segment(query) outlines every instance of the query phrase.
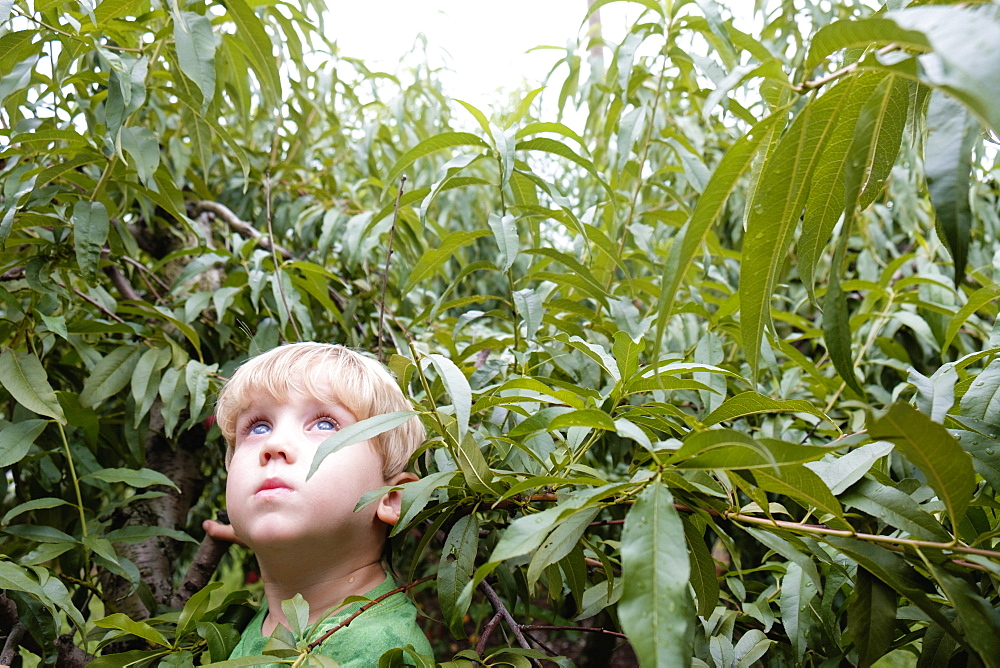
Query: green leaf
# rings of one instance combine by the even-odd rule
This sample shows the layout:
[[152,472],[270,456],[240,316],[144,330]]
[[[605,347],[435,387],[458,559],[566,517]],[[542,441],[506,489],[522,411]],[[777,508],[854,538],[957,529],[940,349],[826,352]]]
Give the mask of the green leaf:
[[735,430],[716,429],[692,433],[685,440],[682,446],[675,452],[670,461],[679,468],[690,469],[714,469],[733,470],[765,468],[770,469],[817,460],[836,449],[790,443],[766,438],[756,439]]
[[857,379],[852,352],[852,337],[847,300],[841,284],[841,273],[850,235],[842,234],[835,253],[830,277],[823,303],[823,320],[822,324],[823,338],[829,353],[830,359],[839,376],[856,395],[864,397],[865,393]]
[[881,484],[870,479],[864,479],[854,486],[840,498],[845,506],[856,508],[871,515],[877,519],[906,532],[919,539],[946,542],[950,540],[950,535],[931,514],[921,509],[919,505],[912,497],[895,487]]
[[158,140],[151,130],[141,127],[124,127],[120,132],[122,149],[129,155],[141,181],[148,187],[155,187],[153,176],[159,166],[160,158],[160,149]]
[[549,425],[550,430],[563,429],[573,427],[580,427],[610,431],[616,431],[615,422],[606,412],[598,409],[577,409],[559,415],[552,419]]
[[966,302],[950,320],[941,347],[941,351],[947,351],[955,337],[970,317],[986,305],[995,303],[1000,294],[1000,284],[993,284],[984,287],[969,296]]
[[0,519],[0,523],[7,524],[12,519],[23,513],[39,509],[45,509],[67,505],[71,505],[66,500],[50,497],[45,497],[31,500],[18,505],[11,509]]
[[309,603],[305,600],[301,593],[297,593],[293,598],[281,601],[281,608],[284,615],[290,626],[291,630],[297,638],[302,638],[304,633],[308,628],[308,623],[310,611]]
[[924,376],[914,369],[910,369],[906,380],[917,389],[916,400],[918,410],[927,415],[935,422],[943,423],[954,402],[954,394],[955,386],[958,380],[958,375],[952,363],[946,363],[937,369],[930,378]]
[[455,457],[466,482],[471,490],[479,494],[499,494],[492,486],[494,475],[487,462],[473,434],[468,432],[459,444],[455,452]]
[[416,263],[411,271],[406,284],[401,291],[404,294],[409,293],[418,283],[431,275],[448,260],[454,256],[457,249],[468,245],[479,238],[490,235],[490,231],[486,230],[465,231],[458,230],[451,233],[440,242],[437,247],[424,253]]
[[167,527],[154,526],[128,525],[121,528],[110,531],[104,536],[108,541],[119,543],[135,543],[144,541],[154,537],[168,537],[178,541],[198,544],[199,542],[185,532]]
[[467,609],[456,606],[460,595],[467,582],[472,579],[475,568],[475,563],[479,540],[479,525],[477,516],[473,513],[459,519],[449,533],[440,557],[437,575],[437,591],[442,613],[451,631],[456,638],[464,637],[463,625],[462,621]]
[[963,516],[975,489],[975,477],[971,461],[960,445],[942,425],[934,422],[908,404],[895,403],[884,416],[869,425],[869,433],[872,438],[889,441],[895,444],[898,451],[919,468],[948,510],[953,531],[957,530],[959,518]]
[[73,209],[72,219],[74,234],[74,242],[78,263],[82,272],[91,282],[95,281],[101,252],[107,239],[109,228],[109,221],[107,212],[102,202],[92,202],[81,200],[76,202]]
[[68,534],[53,527],[44,525],[22,524],[7,527],[4,531],[9,534],[23,538],[31,541],[43,543],[68,543],[73,544],[77,543],[76,539]]
[[155,645],[159,645],[163,647],[170,647],[169,643],[158,630],[143,622],[131,620],[128,616],[122,613],[116,613],[94,621],[93,625],[103,628],[120,630],[145,640]]
[[753,391],[746,391],[727,400],[717,409],[703,419],[702,424],[706,427],[745,416],[763,413],[794,412],[806,413],[823,419],[830,423],[835,424],[831,419],[809,402],[804,400],[775,400]]
[[66,424],[64,413],[47,379],[47,374],[36,356],[31,353],[17,352],[9,348],[0,353],[0,382],[16,401],[29,410],[52,418],[62,424]]
[[502,272],[508,271],[517,257],[520,247],[516,223],[514,217],[508,214],[501,217],[494,213],[490,213],[488,217],[488,223],[498,245],[500,252],[497,263]]
[[157,485],[166,485],[179,492],[177,485],[165,475],[157,471],[146,468],[135,469],[121,468],[104,468],[90,473],[80,479],[85,480],[90,478],[109,483],[124,483],[132,487],[141,488]]
[[888,651],[895,633],[897,602],[897,594],[889,587],[866,571],[863,567],[858,567],[855,579],[854,597],[848,606],[848,631],[854,642],[855,648],[858,653],[858,664],[860,668],[867,668]]
[[954,607],[965,637],[970,645],[974,648],[985,665],[994,665],[1000,655],[1000,611],[989,601],[982,597],[968,581],[951,573],[940,564],[928,563],[930,571]]
[[444,132],[424,140],[400,156],[386,177],[384,183],[390,184],[391,190],[396,191],[392,184],[396,183],[407,168],[420,158],[439,151],[457,146],[475,146],[485,148],[489,148],[488,144],[479,137],[473,134],[464,132]]
[[780,606],[782,614],[782,624],[789,639],[792,649],[799,661],[803,658],[808,641],[807,636],[809,629],[814,625],[811,612],[813,600],[818,593],[815,584],[808,578],[804,578],[802,569],[795,562],[789,562],[787,566],[785,576],[781,579],[780,598]]
[[84,387],[80,394],[80,401],[84,406],[93,407],[102,401],[118,394],[131,380],[133,372],[141,354],[141,348],[137,346],[131,346],[121,345],[99,361],[85,382]]
[[754,477],[760,487],[765,491],[789,496],[808,508],[814,508],[837,518],[840,522],[827,521],[832,525],[839,525],[844,528],[848,527],[840,504],[820,478],[814,473],[803,466],[794,465],[782,467],[779,475],[768,468],[758,468],[753,470]]
[[1000,359],[996,359],[989,364],[975,379],[963,396],[960,403],[961,412],[962,416],[972,418],[993,426],[1000,427]]
[[[4,426],[0,430],[0,468],[11,466],[19,462],[24,458],[39,435],[43,432],[49,421],[37,419],[32,419],[14,423],[0,422]],[[8,521],[5,516],[4,522]]]
[[924,168],[928,190],[936,215],[938,232],[948,247],[953,259],[955,284],[959,285],[964,274],[972,225],[972,213],[969,201],[973,159],[972,147],[978,137],[979,125],[958,101],[938,91],[932,91],[927,114],[928,129],[925,145]]
[[807,463],[804,465],[818,475],[834,495],[839,495],[859,480],[871,469],[875,462],[888,454],[893,448],[892,444],[883,442],[867,444],[840,457],[834,457],[833,459]]
[[567,145],[557,140],[544,137],[539,137],[520,142],[516,146],[516,150],[540,151],[554,154],[567,159],[581,167],[594,177],[597,182],[610,194],[614,195],[612,190],[595,167],[592,161],[581,156]]
[[529,588],[533,587],[546,568],[558,562],[568,555],[578,544],[583,534],[600,511],[599,507],[586,508],[560,520],[555,527],[538,547],[529,563],[526,575]]
[[977,114],[996,132],[1000,132],[1000,50],[996,49],[992,38],[1000,29],[1000,8],[990,2],[968,6],[931,6],[913,7],[885,13],[885,18],[894,21],[901,29],[923,32],[933,51],[918,57],[921,80],[941,89],[959,99]]
[[816,99],[810,100],[797,116],[764,166],[747,215],[739,288],[743,350],[755,377],[759,363],[759,355],[764,329],[771,324],[770,302],[809,191],[809,185],[816,166],[822,159],[824,147],[849,99],[858,77],[849,77]]
[[220,624],[212,622],[197,622],[196,627],[198,635],[205,639],[208,647],[210,661],[224,661],[229,657],[239,640],[240,634],[230,624]]
[[892,43],[921,52],[929,50],[931,45],[922,32],[915,30],[906,30],[893,21],[882,17],[873,17],[861,20],[845,20],[835,21],[819,29],[812,38],[809,51],[803,70],[806,76],[810,76],[814,69],[831,54],[844,49]]
[[227,8],[229,17],[236,24],[238,39],[233,42],[244,54],[257,75],[263,95],[272,105],[281,98],[281,82],[271,40],[264,28],[263,24],[245,0],[224,0],[224,4]]
[[688,517],[682,517],[689,551],[691,574],[691,585],[695,592],[697,601],[697,615],[708,618],[718,603],[720,592],[719,579],[716,569],[716,563],[711,554],[703,536]]
[[623,590],[618,612],[622,628],[628,636],[641,664],[663,668],[689,665],[693,650],[694,630],[694,608],[689,589],[690,562],[687,551],[683,524],[675,509],[669,488],[655,481],[640,493],[626,517],[621,540]]
[[322,442],[315,453],[307,478],[311,478],[327,456],[343,448],[367,440],[398,427],[418,413],[414,411],[397,411],[374,416],[345,427]]
[[451,400],[457,422],[457,440],[460,444],[464,440],[469,428],[472,400],[472,391],[468,380],[465,375],[450,359],[438,354],[431,354],[426,357],[433,365]]
[[174,37],[179,66],[182,71],[200,90],[203,98],[202,111],[206,110],[214,97],[216,77],[215,66],[215,53],[219,40],[212,30],[212,25],[208,17],[192,12],[182,11],[174,15]]

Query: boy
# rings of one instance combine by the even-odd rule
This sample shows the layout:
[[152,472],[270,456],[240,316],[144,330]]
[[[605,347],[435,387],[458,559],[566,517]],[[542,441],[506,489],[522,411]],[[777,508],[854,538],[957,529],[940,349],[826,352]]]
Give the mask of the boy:
[[[307,482],[306,477],[318,446],[335,431],[375,415],[413,408],[382,364],[336,344],[298,343],[281,346],[248,361],[235,372],[218,397],[215,417],[227,443],[227,505],[233,533],[210,521],[205,527],[214,537],[234,539],[255,550],[264,584],[265,603],[246,629],[230,658],[260,655],[278,624],[288,625],[280,604],[300,593],[309,604],[311,625],[335,608],[320,634],[358,610],[360,603],[341,605],[346,596],[363,596],[371,600],[396,588],[381,562],[389,526],[399,520],[401,493],[394,490],[356,513],[354,507],[365,492],[418,479],[404,468],[424,437],[423,427],[416,416],[393,430],[330,454]],[[409,644],[422,654],[431,655],[430,645],[415,622],[416,609],[403,593],[398,593],[369,608],[314,650],[346,666],[374,666],[384,651]]]

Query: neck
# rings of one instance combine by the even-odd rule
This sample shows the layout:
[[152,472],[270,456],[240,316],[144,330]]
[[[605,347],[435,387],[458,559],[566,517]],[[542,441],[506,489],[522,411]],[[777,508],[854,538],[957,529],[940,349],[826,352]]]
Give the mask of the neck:
[[265,637],[270,635],[279,623],[289,627],[280,603],[300,593],[309,605],[309,623],[312,624],[327,616],[330,612],[341,607],[345,598],[364,594],[384,581],[385,573],[380,560],[362,557],[339,561],[334,565],[325,564],[320,567],[311,567],[308,561],[294,554],[275,554],[270,552],[258,555],[269,613],[262,626],[262,633]]

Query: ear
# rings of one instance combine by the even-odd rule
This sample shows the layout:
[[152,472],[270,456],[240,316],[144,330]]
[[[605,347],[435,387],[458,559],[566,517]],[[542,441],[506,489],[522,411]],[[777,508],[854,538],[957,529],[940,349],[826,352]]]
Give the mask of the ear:
[[[401,510],[401,496],[402,492],[399,490],[393,490],[382,497],[378,503],[376,514],[379,520],[389,525],[394,525],[399,521]],[[387,480],[386,484],[394,486],[418,480],[418,477],[412,473],[406,472],[402,472]]]

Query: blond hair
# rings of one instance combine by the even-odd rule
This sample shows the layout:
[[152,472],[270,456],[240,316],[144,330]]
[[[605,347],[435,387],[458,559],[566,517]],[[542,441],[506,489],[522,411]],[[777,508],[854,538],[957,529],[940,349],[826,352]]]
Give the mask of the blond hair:
[[[413,406],[404,395],[387,369],[378,361],[340,345],[311,342],[285,344],[252,358],[239,367],[221,391],[216,402],[216,418],[227,444],[226,462],[227,468],[233,455],[237,421],[253,402],[263,395],[285,402],[294,392],[342,405],[359,421],[378,415],[395,411],[412,410]],[[424,440],[424,429],[418,417],[414,416],[403,424],[371,439],[374,449],[381,457],[383,478],[388,479],[405,470],[411,456]]]

